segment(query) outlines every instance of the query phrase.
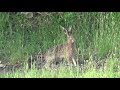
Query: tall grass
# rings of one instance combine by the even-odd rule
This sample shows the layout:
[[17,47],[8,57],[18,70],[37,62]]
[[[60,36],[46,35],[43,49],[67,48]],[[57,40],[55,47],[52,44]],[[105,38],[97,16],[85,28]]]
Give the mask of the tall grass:
[[47,50],[49,48],[55,45],[60,43],[64,43],[66,40],[65,36],[61,29],[58,27],[61,25],[65,27],[67,27],[72,26],[73,32],[73,36],[75,37],[76,43],[77,48],[80,50],[79,53],[80,55],[84,56],[84,58],[89,60],[91,56],[93,57],[97,57],[96,60],[100,60],[109,57],[115,58],[119,58],[119,54],[120,46],[119,47],[120,41],[120,24],[120,17],[120,13],[118,12],[76,12],[52,13],[52,12],[45,15],[43,14],[38,16],[34,16],[34,17],[29,19],[19,13],[1,12],[0,15],[0,60],[4,63],[8,62],[15,63],[20,61],[25,62],[27,59],[29,55],[35,54],[39,52],[43,52]]

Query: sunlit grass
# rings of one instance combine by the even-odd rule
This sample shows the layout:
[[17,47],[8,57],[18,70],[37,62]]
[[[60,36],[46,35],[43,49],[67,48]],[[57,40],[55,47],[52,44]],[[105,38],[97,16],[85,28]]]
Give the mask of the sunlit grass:
[[[62,65],[57,69],[45,69],[37,70],[36,67],[35,69],[33,65],[33,68],[31,70],[27,70],[25,67],[24,70],[20,71],[18,70],[12,73],[9,73],[0,75],[0,78],[119,78],[120,76],[120,68],[118,68],[118,69],[115,73],[113,69],[113,67],[115,67],[110,64],[114,62],[111,60],[109,61],[108,59],[108,63],[107,61],[106,65],[111,65],[109,66],[103,70],[96,70],[94,66],[84,71],[81,71],[78,67],[74,68],[68,67]],[[88,66],[89,68],[89,65],[85,65]],[[120,63],[119,61],[118,63]]]

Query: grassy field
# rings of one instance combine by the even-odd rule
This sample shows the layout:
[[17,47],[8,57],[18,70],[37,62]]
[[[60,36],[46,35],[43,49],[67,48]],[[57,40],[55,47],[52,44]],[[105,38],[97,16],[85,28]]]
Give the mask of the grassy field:
[[[59,70],[44,70],[38,71],[34,69],[28,72],[26,70],[22,72],[17,71],[17,72],[9,74],[2,75],[1,73],[0,78],[4,77],[8,78],[13,77],[19,77],[19,78],[23,77],[28,78],[32,77],[41,78],[41,77],[46,78],[67,77],[74,78],[81,77],[79,78],[96,77],[101,77],[99,78],[106,77],[106,78],[113,77],[120,77],[119,62],[120,57],[119,53],[120,49],[120,24],[120,13],[118,12],[68,12],[60,13],[56,12],[52,13],[46,13],[44,12],[39,15],[34,14],[33,18],[26,18],[25,15],[19,13],[5,12],[0,12],[0,61],[3,63],[9,63],[13,64],[17,62],[26,62],[29,56],[32,55],[36,54],[39,52],[43,52],[47,50],[49,48],[60,43],[64,43],[66,40],[64,33],[60,28],[60,25],[64,27],[67,27],[72,26],[73,31],[73,35],[76,41],[76,46],[79,51],[78,52],[79,56],[77,57],[81,60],[102,61],[106,61],[107,63],[108,64],[103,67],[108,68],[103,71],[96,71],[96,67],[90,68],[83,73],[77,69],[67,70],[64,66]],[[114,71],[114,67],[117,67],[117,71]],[[85,66],[89,67],[89,64]]]
[[[118,65],[116,69],[115,64],[118,64],[118,61],[116,60],[112,61],[114,60],[112,59],[106,63],[106,66],[108,67],[104,67],[104,71],[103,68],[98,69],[100,70],[96,70],[96,69],[93,65],[93,64],[85,66],[83,67],[86,67],[86,70],[80,70],[79,67],[74,68],[70,67],[69,68],[61,65],[59,68],[60,69],[48,69],[50,70],[46,69],[45,71],[45,69],[37,70],[37,69],[33,67],[32,69],[28,71],[26,67],[24,67],[23,71],[18,70],[14,72],[10,73],[12,72],[4,74],[2,74],[0,76],[0,78],[119,78],[120,76],[120,70],[118,69],[119,67]],[[120,63],[119,64],[120,66]]]

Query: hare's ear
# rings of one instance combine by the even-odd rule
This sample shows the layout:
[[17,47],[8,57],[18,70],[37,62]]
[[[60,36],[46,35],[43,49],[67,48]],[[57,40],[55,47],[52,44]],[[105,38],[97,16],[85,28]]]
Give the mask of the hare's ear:
[[64,31],[64,32],[67,36],[68,34],[68,33],[66,29],[62,26],[59,27]]
[[72,34],[72,30],[70,29],[73,27],[69,27],[68,32],[70,34]]
[[71,28],[73,27],[69,27],[68,31],[71,31]]

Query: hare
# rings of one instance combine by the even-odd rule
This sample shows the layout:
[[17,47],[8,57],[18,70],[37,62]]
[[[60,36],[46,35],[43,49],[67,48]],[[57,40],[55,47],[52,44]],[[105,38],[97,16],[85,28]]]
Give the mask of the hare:
[[67,37],[67,41],[65,43],[61,44],[59,44],[49,49],[44,53],[42,54],[38,54],[34,56],[29,58],[28,61],[28,66],[30,70],[31,66],[31,62],[33,65],[33,62],[37,62],[35,63],[39,62],[43,63],[44,61],[44,64],[42,66],[44,65],[45,68],[50,68],[53,63],[54,65],[54,62],[60,62],[64,59],[67,60],[67,64],[70,65],[71,61],[72,61],[75,67],[77,65],[76,60],[75,62],[77,56],[75,55],[77,55],[77,51],[74,38],[73,39],[71,27],[70,26],[68,30],[61,26],[60,26],[62,30],[63,30]]
[[75,60],[76,60],[76,56],[77,52],[76,54],[77,51],[74,38],[73,39],[71,27],[70,26],[68,30],[61,26],[60,26],[63,30],[67,37],[67,41],[65,43],[61,44],[59,44],[49,49],[48,50],[48,51],[43,54],[44,60],[46,60],[45,68],[47,68],[51,67],[51,64],[56,61],[63,60],[63,59],[67,60],[67,64],[70,65],[71,61],[73,61],[73,63],[76,67],[76,63],[77,64]]

